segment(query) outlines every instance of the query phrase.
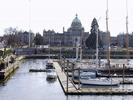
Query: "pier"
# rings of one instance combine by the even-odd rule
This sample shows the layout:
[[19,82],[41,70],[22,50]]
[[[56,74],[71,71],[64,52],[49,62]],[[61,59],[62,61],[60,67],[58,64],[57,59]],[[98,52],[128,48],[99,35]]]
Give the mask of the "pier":
[[63,90],[65,94],[74,93],[79,93],[80,91],[78,89],[70,79],[68,79],[68,89],[67,87],[67,83],[66,79],[67,81],[67,76],[66,75],[62,70],[59,64],[57,63],[59,62],[54,62],[54,66],[56,70],[56,72],[58,76],[59,81]]
[[133,89],[129,89],[119,88],[121,89],[114,87],[98,87],[98,88],[96,87],[92,87],[94,88],[90,87],[81,87],[80,85],[80,88],[78,83],[78,85],[73,83],[73,82],[68,76],[67,78],[67,73],[64,72],[61,67],[63,67],[56,61],[54,61],[54,66],[56,70],[60,84],[63,90],[66,95],[128,95],[126,94],[131,95],[133,94]]

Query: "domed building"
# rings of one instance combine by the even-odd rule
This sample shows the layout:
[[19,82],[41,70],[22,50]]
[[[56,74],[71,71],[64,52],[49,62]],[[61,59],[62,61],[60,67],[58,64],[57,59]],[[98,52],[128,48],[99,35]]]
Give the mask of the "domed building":
[[[65,31],[64,27],[63,29],[63,33],[54,33],[56,32],[52,33],[50,31],[50,34],[47,30],[47,32],[45,31],[43,32],[44,40],[44,44],[48,44],[50,39],[50,45],[57,46],[55,45],[60,45],[60,43],[64,46],[69,46],[73,47],[71,46],[76,46],[77,42],[80,46],[82,42],[82,46],[85,46],[85,42],[84,42],[89,35],[89,32],[84,32],[84,27],[83,29],[82,24],[78,17],[77,13],[71,24],[70,29],[69,27],[67,31]],[[82,36],[82,40],[81,38]]]
[[[66,31],[68,32],[63,33],[67,36],[67,39],[64,39],[67,41],[63,41],[67,44],[68,42],[68,45],[74,46],[78,43],[80,46],[82,42],[83,39],[84,41],[84,34],[85,36],[84,27],[83,29],[82,24],[78,17],[77,13],[76,15],[72,22],[70,28]],[[88,33],[87,37],[89,35]],[[82,41],[81,39],[82,36]],[[69,43],[68,41],[69,39]]]
[[73,20],[71,24],[71,26],[68,30],[67,32],[74,35],[82,35],[80,34],[84,32],[84,27],[83,29],[81,22],[78,18],[78,17],[77,13],[76,16]]
[[81,29],[82,27],[81,21],[78,19],[78,15],[76,13],[76,16],[73,20],[71,26],[71,28],[77,29]]

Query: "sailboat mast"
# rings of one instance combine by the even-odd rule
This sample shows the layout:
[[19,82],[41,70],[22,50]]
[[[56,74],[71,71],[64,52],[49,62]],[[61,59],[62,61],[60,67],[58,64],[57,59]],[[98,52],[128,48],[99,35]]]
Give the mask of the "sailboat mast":
[[82,61],[82,59],[83,53],[82,55],[83,51],[82,48],[83,50],[83,32],[81,32],[80,45],[80,61]]
[[30,20],[31,14],[30,16],[31,12],[31,0],[29,0],[29,42],[28,40],[29,44],[29,49],[31,46],[31,28],[30,23],[31,25],[31,18]]
[[126,43],[127,55],[127,63],[128,65],[129,57],[129,53],[128,46],[129,48],[129,43],[128,30],[128,1],[126,0]]
[[49,56],[48,56],[50,60],[50,37],[49,39],[49,47],[48,45],[49,51]]
[[98,60],[99,62],[98,58],[99,54],[97,53],[99,52],[98,49],[99,51],[98,46],[98,26],[96,29],[96,68],[98,68]]
[[107,59],[109,67],[110,65],[110,33],[108,29],[108,0],[107,0],[107,4],[106,17],[106,30],[108,37],[108,41],[107,54]]

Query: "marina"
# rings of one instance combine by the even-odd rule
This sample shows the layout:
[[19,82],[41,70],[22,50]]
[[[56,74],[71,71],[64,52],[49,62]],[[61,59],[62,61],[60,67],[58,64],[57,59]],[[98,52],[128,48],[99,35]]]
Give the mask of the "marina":
[[[42,65],[45,64],[46,60],[40,59],[27,59],[29,60],[24,60],[22,64],[21,62],[19,69],[15,72],[15,74],[11,76],[10,80],[7,81],[4,86],[0,86],[0,96],[2,100],[9,100],[13,99],[15,100],[19,98],[19,100],[30,100],[28,99],[35,100],[41,100],[46,99],[51,100],[55,99],[60,100],[60,99],[65,100],[89,100],[87,99],[96,100],[102,99],[105,100],[132,100],[132,94],[130,94],[133,89],[133,88],[132,84],[126,85],[120,85],[120,87],[114,90],[118,91],[125,91],[124,95],[118,94],[120,95],[112,95],[113,93],[108,95],[102,94],[103,92],[101,91],[106,91],[108,92],[114,89],[103,87],[99,87],[95,88],[91,86],[89,88],[83,87],[81,87],[80,92],[79,92],[78,87],[73,87],[73,82],[72,84],[70,80],[69,83],[68,87],[69,87],[68,91],[70,91],[70,88],[75,90],[78,93],[82,95],[74,95],[76,94],[70,95],[65,95],[64,91],[61,86],[59,78],[58,79],[53,81],[49,80],[46,80],[46,75],[45,71],[44,73],[30,73],[29,70],[31,68],[31,64],[33,66],[40,66],[41,68],[45,66]],[[57,68],[59,68],[58,71],[59,71],[58,75],[65,77],[65,79],[62,78],[62,83],[65,89],[66,85],[66,77],[63,71],[63,74],[57,62],[54,62],[55,65],[59,67],[55,67],[57,72]],[[81,93],[80,93],[82,90],[88,94],[85,95]],[[90,94],[86,92],[91,91]],[[18,93],[18,89],[19,87],[19,91]],[[129,90],[130,92],[129,94],[128,92]],[[101,93],[101,94],[99,93],[100,91]],[[97,93],[95,92],[98,91]],[[126,93],[127,90],[127,94]],[[34,96],[33,94],[34,92]],[[132,78],[131,79],[132,81]],[[94,92],[96,93],[93,93]],[[92,93],[94,94],[91,94]],[[25,96],[26,95],[28,96]]]
[[[117,95],[122,95],[133,94],[133,89],[120,89],[115,87],[115,88],[110,86],[110,87],[102,88],[104,87],[100,88],[82,88],[82,86],[78,87],[80,86],[74,84],[72,80],[72,79],[69,78],[69,79],[66,78],[68,78],[67,75],[67,74],[63,72],[60,65],[56,62],[54,62],[54,65],[57,72],[58,78],[62,87],[63,90],[65,94],[74,95],[83,95],[90,94],[94,94],[101,95],[99,94],[106,95],[112,95],[110,94]],[[67,84],[67,80],[68,80],[68,82]]]
[[[132,100],[133,98],[133,31],[132,22],[133,16],[131,12],[133,8],[132,7],[132,0],[106,0],[102,1],[94,0],[58,0],[54,1],[48,0],[27,0],[23,1],[11,0],[7,1],[1,1],[1,24],[0,28],[2,32],[0,38],[0,99],[3,100]],[[75,12],[75,17],[71,20],[71,15]],[[72,24],[67,24],[70,19]]]

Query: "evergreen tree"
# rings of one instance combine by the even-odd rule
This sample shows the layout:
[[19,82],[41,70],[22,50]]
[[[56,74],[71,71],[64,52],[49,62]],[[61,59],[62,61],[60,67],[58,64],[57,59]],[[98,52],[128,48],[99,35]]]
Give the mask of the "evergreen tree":
[[98,31],[98,45],[100,49],[102,46],[102,42],[100,38],[99,31],[98,26],[99,28],[96,18],[94,18],[91,25],[91,32],[89,36],[86,41],[86,46],[90,49],[96,49],[96,43],[97,33],[97,29]]
[[42,45],[43,43],[43,36],[42,38],[41,34],[37,33],[34,39],[35,45]]

